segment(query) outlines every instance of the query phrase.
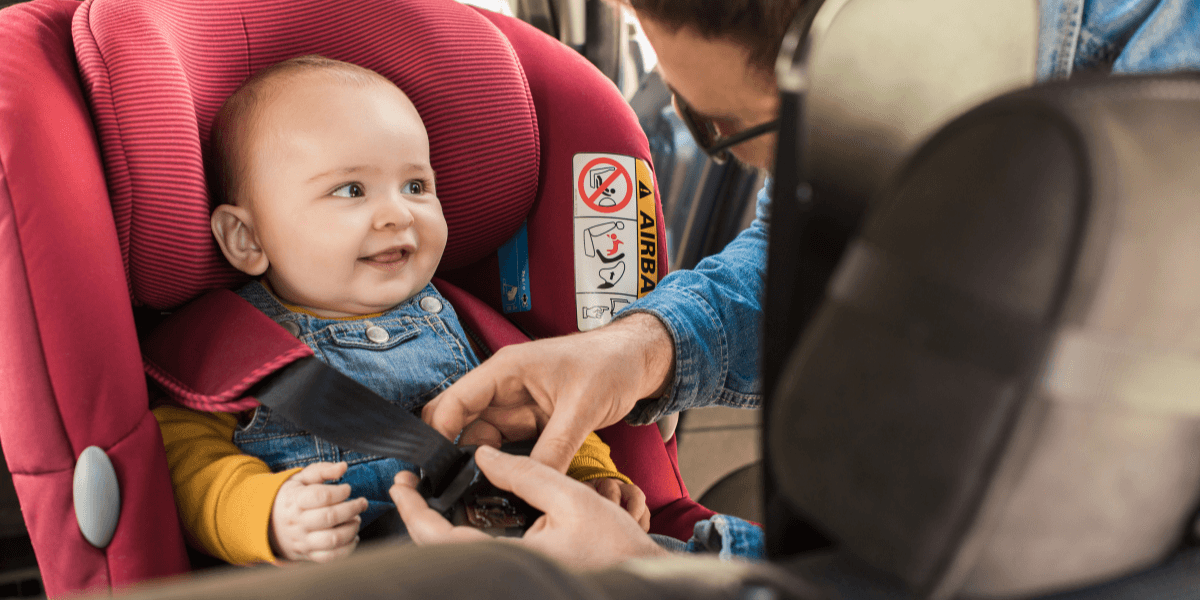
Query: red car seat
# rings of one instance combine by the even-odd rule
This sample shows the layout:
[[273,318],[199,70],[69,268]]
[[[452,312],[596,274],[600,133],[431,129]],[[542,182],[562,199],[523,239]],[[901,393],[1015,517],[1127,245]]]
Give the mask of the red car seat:
[[[224,263],[208,231],[209,210],[201,158],[211,119],[223,99],[253,71],[294,55],[318,53],[368,66],[395,80],[409,95],[425,120],[450,238],[439,275],[479,301],[473,323],[491,345],[513,342],[514,335],[489,333],[487,323],[512,323],[534,338],[577,330],[572,243],[573,156],[579,153],[612,153],[650,161],[646,139],[615,87],[578,54],[519,21],[442,0],[365,0],[358,2],[145,0],[105,1],[35,0],[0,11],[4,44],[0,54],[0,153],[0,338],[5,339],[0,407],[0,436],[49,596],[90,588],[117,587],[189,570],[156,421],[150,413],[133,313],[172,310],[208,290],[235,285],[243,278]],[[601,431],[619,467],[645,490],[655,531],[686,539],[694,522],[712,514],[687,498],[671,442],[664,446],[657,428],[620,425]],[[112,541],[100,549],[85,542],[73,513],[72,482],[77,459],[88,446],[98,446],[114,464],[121,506]],[[524,222],[528,227],[531,310],[503,317],[497,250]],[[667,268],[661,210],[656,207],[659,274]]]

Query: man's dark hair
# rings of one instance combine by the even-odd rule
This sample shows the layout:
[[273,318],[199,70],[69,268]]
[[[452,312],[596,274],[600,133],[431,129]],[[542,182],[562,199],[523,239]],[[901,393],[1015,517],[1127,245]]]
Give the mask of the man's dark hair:
[[674,32],[687,26],[708,39],[721,38],[731,40],[747,48],[751,65],[763,70],[768,74],[774,74],[774,66],[783,38],[800,8],[813,0],[618,0],[626,3],[640,13],[649,16]]

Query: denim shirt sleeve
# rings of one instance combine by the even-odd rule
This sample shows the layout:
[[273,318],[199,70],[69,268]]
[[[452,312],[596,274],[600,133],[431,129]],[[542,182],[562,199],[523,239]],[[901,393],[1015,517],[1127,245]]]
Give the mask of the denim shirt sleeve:
[[618,318],[637,313],[650,313],[661,320],[673,338],[675,351],[675,377],[663,398],[640,402],[626,419],[632,424],[652,423],[665,415],[696,407],[715,405],[753,409],[762,403],[759,363],[763,295],[765,276],[769,203],[768,184],[758,193],[756,219],[718,254],[705,258],[694,269],[675,272],[664,278],[656,289],[621,312]]
[[1064,79],[1076,73],[1093,71],[1119,73],[1158,73],[1200,69],[1200,6],[1193,0],[1041,0],[1041,23],[1039,33],[1038,80]]

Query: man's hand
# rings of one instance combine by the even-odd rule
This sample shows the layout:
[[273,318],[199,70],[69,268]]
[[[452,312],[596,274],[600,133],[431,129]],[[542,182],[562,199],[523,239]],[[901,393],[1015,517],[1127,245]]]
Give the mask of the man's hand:
[[499,446],[501,442],[539,438],[530,456],[564,473],[573,455],[590,432],[618,422],[628,414],[639,399],[662,395],[673,375],[674,351],[671,337],[660,321],[651,315],[636,314],[590,332],[505,347],[461,379],[424,407],[422,418],[450,440],[463,433],[460,443]]
[[348,468],[346,463],[319,462],[310,465],[289,478],[281,487],[273,504],[269,530],[269,539],[272,550],[278,558],[290,560],[310,560],[316,562],[325,562],[351,554],[358,542],[359,514],[368,507],[366,498],[347,499],[351,491],[349,484],[327,485],[324,481],[340,479]]
[[612,478],[602,478],[583,482],[584,484],[595,489],[597,493],[620,506],[630,514],[643,530],[648,532],[650,524],[650,514],[647,506],[644,492],[635,484],[628,484],[618,479]]
[[[518,539],[502,538],[544,553],[567,564],[586,565],[590,568],[603,568],[629,558],[666,555],[667,551],[658,546],[623,509],[592,491],[589,487],[527,457],[509,455],[489,447],[480,447],[475,454],[476,463],[492,483],[503,490],[510,491],[545,513]],[[465,526],[455,527],[430,507],[416,489],[418,479],[412,472],[398,473],[390,492],[411,537],[419,545],[487,540],[492,538],[480,530]]]

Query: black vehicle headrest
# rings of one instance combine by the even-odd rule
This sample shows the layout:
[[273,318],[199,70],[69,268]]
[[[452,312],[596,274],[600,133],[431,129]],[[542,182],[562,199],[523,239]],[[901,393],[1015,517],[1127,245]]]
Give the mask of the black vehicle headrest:
[[1200,499],[1200,269],[1200,74],[1161,77],[1116,78],[1048,85],[1000,97],[953,121],[919,149],[874,202],[862,232],[849,246],[826,290],[826,296],[785,365],[765,421],[767,466],[783,498],[845,549],[929,597],[1030,595],[1105,579],[1158,562],[1179,543]]

